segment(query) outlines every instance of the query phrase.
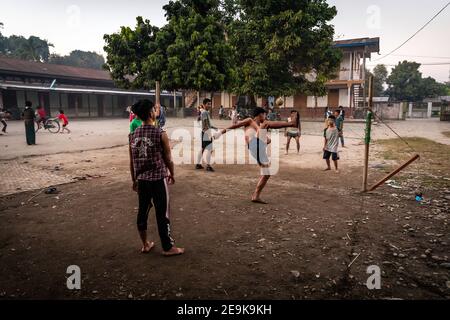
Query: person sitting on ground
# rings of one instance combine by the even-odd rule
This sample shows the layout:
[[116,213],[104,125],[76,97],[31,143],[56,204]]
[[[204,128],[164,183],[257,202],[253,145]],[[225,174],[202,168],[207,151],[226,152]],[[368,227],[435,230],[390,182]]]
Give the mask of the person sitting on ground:
[[147,240],[147,227],[149,211],[154,205],[160,239],[162,244],[164,256],[172,256],[179,255],[184,253],[184,249],[175,247],[171,234],[171,227],[169,217],[170,209],[168,184],[175,184],[174,164],[172,158],[168,135],[159,128],[155,127],[156,113],[153,102],[146,100],[140,100],[132,107],[133,111],[144,124],[136,129],[134,133],[129,136],[130,169],[133,185],[133,190],[138,193],[139,201],[139,208],[137,220],[137,227],[143,246],[141,250],[142,253],[149,253],[153,248],[155,244]]

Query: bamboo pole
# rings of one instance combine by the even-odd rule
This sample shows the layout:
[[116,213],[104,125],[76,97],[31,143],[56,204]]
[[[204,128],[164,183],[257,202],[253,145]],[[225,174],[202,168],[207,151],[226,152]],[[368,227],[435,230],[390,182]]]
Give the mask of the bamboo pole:
[[381,180],[372,186],[369,190],[369,191],[373,191],[379,187],[392,177],[394,176],[415,161],[421,157],[419,156],[421,155],[417,154],[403,164],[398,168],[386,176]]
[[367,192],[368,179],[368,172],[369,156],[371,137],[372,116],[373,116],[372,112],[373,98],[373,77],[372,75],[369,79],[369,109],[367,115],[366,121],[365,144],[364,165],[363,174],[363,186],[362,190],[363,192]]

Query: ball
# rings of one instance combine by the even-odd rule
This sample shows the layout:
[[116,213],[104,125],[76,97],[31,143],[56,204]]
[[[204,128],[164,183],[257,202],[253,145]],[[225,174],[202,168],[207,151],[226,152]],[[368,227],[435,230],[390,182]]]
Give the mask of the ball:
[[276,103],[276,106],[280,107],[280,106],[284,105],[284,99],[281,97],[277,98],[277,99],[275,103]]

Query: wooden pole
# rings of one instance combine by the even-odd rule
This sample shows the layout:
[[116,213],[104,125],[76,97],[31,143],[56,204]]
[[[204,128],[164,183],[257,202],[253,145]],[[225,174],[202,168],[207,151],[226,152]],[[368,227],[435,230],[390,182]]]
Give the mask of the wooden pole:
[[160,105],[160,96],[161,92],[160,87],[160,82],[158,81],[156,81],[155,96],[155,105]]
[[417,154],[414,156],[391,173],[386,176],[381,180],[372,186],[369,190],[369,191],[373,191],[383,184],[392,177],[394,176],[415,161],[421,157],[419,156],[421,155]]
[[176,92],[174,89],[173,95],[174,109],[176,113],[177,107],[177,101],[176,96]]
[[369,151],[370,150],[371,134],[372,119],[373,113],[372,115],[373,95],[373,76],[371,76],[369,80],[369,109],[367,113],[366,121],[365,138],[365,154],[364,159],[363,182],[363,192],[367,192],[368,178]]

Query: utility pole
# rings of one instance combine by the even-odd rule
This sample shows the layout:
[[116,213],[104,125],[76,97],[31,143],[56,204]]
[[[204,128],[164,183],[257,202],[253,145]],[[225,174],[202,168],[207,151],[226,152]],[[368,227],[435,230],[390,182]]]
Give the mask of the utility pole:
[[363,192],[368,192],[368,171],[369,157],[369,153],[371,138],[371,132],[373,113],[372,114],[373,100],[373,76],[370,76],[369,81],[369,101],[368,110],[366,118],[365,139],[365,155],[364,160],[363,183]]

